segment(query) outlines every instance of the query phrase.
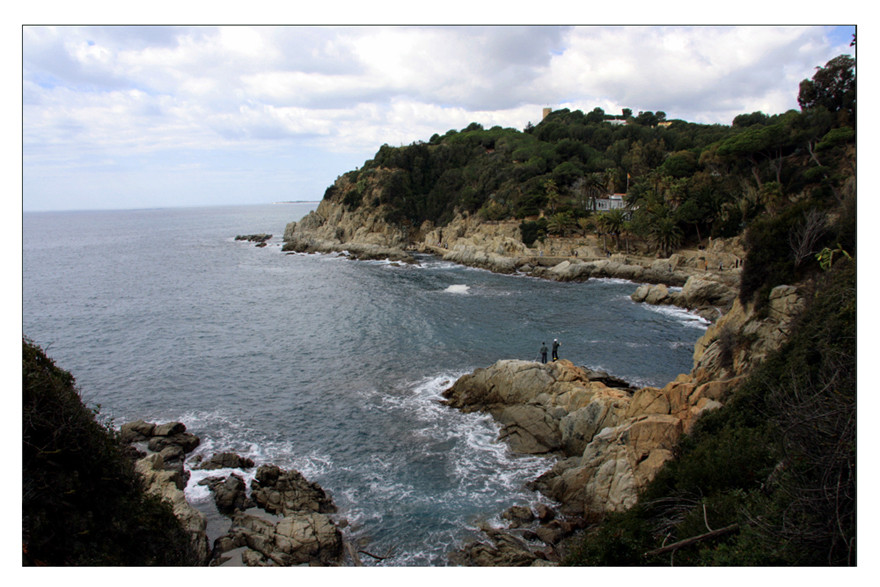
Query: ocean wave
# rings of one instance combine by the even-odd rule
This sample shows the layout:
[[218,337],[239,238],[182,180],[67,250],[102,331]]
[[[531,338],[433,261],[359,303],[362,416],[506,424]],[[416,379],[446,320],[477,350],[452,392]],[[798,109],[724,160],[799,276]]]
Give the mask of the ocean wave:
[[685,326],[702,329],[703,330],[707,329],[711,322],[691,311],[686,309],[673,306],[645,304],[645,307],[652,311],[668,317],[674,318]]
[[454,284],[449,286],[443,291],[448,293],[461,294],[465,294],[469,293],[470,286],[462,284]]

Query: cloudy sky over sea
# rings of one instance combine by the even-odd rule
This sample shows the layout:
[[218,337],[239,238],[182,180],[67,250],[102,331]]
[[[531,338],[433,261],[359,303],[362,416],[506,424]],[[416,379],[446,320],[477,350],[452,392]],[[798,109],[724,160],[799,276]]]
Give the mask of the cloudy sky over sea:
[[368,26],[24,26],[22,30],[22,150],[23,210],[46,210],[261,203],[285,200],[318,200],[337,176],[371,158],[382,144],[403,145],[476,122],[519,129],[540,122],[542,107],[590,110],[597,106],[614,115],[625,107],[635,111],[665,111],[667,118],[729,125],[735,115],[759,110],[772,115],[797,107],[798,84],[836,55],[855,53],[850,44],[855,27],[811,26]]

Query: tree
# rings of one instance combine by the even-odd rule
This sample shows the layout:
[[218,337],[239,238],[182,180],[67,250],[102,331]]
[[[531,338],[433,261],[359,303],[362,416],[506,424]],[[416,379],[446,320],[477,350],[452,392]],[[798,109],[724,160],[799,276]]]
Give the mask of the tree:
[[556,183],[553,179],[549,179],[544,182],[545,193],[547,202],[552,212],[556,212],[558,207],[561,202],[561,195]]
[[854,120],[856,103],[855,74],[855,61],[850,55],[841,55],[828,61],[824,67],[818,68],[816,73],[811,80],[804,80],[800,83],[798,99],[798,103],[802,110],[806,110],[821,106],[833,113],[841,112]]
[[556,213],[549,218],[547,224],[547,230],[552,233],[565,237],[571,230],[575,223],[572,215],[570,211]]
[[620,245],[620,237],[626,218],[626,212],[622,209],[614,209],[604,213],[605,225],[605,230],[615,238],[616,247],[619,251]]
[[651,239],[663,257],[668,257],[673,249],[679,246],[682,240],[682,232],[674,218],[670,215],[654,218],[650,231]]

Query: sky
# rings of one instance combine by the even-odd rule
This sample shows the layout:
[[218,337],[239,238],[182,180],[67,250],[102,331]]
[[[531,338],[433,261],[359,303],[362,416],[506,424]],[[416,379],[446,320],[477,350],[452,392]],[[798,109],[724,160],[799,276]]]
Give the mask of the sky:
[[538,124],[544,107],[589,111],[598,106],[608,113],[662,111],[671,119],[728,125],[736,115],[758,111],[773,115],[797,107],[798,84],[835,56],[852,53],[853,26],[256,26],[28,26],[22,26],[22,209],[26,211],[252,204],[294,200],[318,200],[339,175],[363,165],[384,144],[402,146],[478,122],[487,128],[497,125],[522,130],[529,123]]

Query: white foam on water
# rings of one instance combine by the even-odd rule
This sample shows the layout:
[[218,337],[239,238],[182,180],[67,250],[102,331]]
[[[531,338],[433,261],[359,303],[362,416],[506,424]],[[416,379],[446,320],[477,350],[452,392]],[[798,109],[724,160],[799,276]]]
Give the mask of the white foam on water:
[[468,285],[460,284],[456,284],[448,286],[444,291],[448,293],[461,294],[467,294],[470,288]]
[[645,306],[652,311],[670,317],[674,318],[686,326],[706,330],[712,323],[697,314],[686,309],[675,306],[662,306],[646,304]]

